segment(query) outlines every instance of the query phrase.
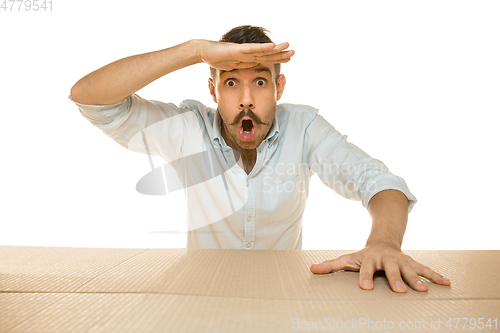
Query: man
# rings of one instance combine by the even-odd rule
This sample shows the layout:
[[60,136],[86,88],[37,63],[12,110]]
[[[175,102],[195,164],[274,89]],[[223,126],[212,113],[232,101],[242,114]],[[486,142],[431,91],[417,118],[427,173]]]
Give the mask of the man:
[[[403,179],[392,174],[383,164],[352,144],[319,115],[317,110],[306,105],[277,104],[284,91],[286,79],[280,72],[280,64],[288,62],[294,54],[288,43],[274,44],[261,27],[241,26],[228,31],[220,41],[192,40],[170,48],[129,57],[113,62],[83,77],[72,88],[70,97],[78,106],[83,116],[124,147],[137,152],[161,156],[174,167],[185,188],[188,205],[188,247],[258,249],[301,249],[302,232],[302,218],[307,198],[310,178],[315,172],[325,184],[347,199],[360,200],[372,216],[373,226],[365,248],[360,251],[310,266],[312,273],[328,273],[344,269],[360,271],[359,284],[362,289],[372,289],[374,271],[384,270],[393,292],[407,292],[404,280],[416,291],[427,291],[427,286],[419,280],[419,275],[443,285],[449,285],[450,281],[402,253],[401,246],[409,212],[416,202]],[[135,92],[158,78],[182,68],[202,62],[211,66],[211,77],[208,83],[210,93],[217,106],[216,110],[189,99],[178,106],[140,98]]]

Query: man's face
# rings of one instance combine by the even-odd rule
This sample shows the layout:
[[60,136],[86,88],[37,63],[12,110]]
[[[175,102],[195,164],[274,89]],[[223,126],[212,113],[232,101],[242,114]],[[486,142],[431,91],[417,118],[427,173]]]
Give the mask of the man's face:
[[217,69],[215,82],[209,78],[210,92],[214,100],[218,105],[218,109],[222,119],[222,126],[221,131],[228,145],[236,144],[240,149],[255,149],[265,138],[273,124],[276,110],[276,103],[281,97],[286,82],[284,76],[280,75],[277,86],[275,78],[274,66],[260,65],[247,69],[235,69],[231,71],[222,71]]

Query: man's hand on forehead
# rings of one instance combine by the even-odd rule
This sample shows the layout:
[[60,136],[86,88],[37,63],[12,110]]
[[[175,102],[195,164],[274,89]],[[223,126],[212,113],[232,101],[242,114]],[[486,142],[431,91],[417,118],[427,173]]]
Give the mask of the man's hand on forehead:
[[244,44],[217,42],[205,40],[198,40],[199,44],[198,54],[201,61],[206,63],[215,68],[222,70],[229,71],[235,69],[242,69],[255,67],[262,63],[266,64],[287,63],[295,53],[293,50],[285,50],[290,46],[287,42],[279,44],[269,43],[252,43]]

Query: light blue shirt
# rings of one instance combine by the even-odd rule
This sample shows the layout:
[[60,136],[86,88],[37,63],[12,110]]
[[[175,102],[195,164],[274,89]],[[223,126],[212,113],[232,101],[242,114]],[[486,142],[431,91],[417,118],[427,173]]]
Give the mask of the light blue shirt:
[[268,135],[257,148],[257,160],[249,175],[243,170],[239,154],[227,145],[221,135],[218,111],[193,100],[184,100],[178,108],[173,104],[143,99],[135,93],[123,101],[110,105],[86,105],[75,102],[83,116],[108,136],[127,149],[144,154],[162,157],[167,163],[164,167],[168,188],[183,188],[187,199],[187,247],[203,248],[287,250],[302,248],[302,219],[308,195],[311,176],[317,174],[323,183],[345,198],[360,201],[365,208],[376,193],[388,189],[396,189],[405,194],[408,200],[410,212],[417,201],[402,178],[392,174],[382,162],[373,158],[351,143],[319,114],[317,109],[305,105],[277,104],[275,120]]

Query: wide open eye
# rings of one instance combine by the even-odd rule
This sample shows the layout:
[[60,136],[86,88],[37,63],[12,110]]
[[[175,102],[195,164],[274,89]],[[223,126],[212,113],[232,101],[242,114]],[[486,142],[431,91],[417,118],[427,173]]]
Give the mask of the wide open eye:
[[233,87],[236,83],[234,80],[230,79],[225,82],[226,84],[227,85],[231,87]]
[[258,86],[261,86],[265,85],[266,81],[267,80],[262,79],[258,79],[256,82]]

